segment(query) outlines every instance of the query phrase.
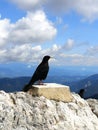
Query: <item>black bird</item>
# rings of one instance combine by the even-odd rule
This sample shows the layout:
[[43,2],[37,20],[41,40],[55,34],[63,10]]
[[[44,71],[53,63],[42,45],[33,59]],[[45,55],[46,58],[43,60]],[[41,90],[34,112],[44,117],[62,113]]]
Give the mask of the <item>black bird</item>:
[[39,81],[40,85],[42,81],[42,80],[46,79],[49,69],[48,61],[51,57],[47,55],[48,56],[44,56],[42,61],[38,66],[35,71],[31,79],[27,85],[23,88],[23,91],[27,92],[30,88],[31,89],[33,84],[37,81]]
[[77,94],[81,95],[79,96],[83,98],[85,90],[86,89],[80,89],[79,93]]

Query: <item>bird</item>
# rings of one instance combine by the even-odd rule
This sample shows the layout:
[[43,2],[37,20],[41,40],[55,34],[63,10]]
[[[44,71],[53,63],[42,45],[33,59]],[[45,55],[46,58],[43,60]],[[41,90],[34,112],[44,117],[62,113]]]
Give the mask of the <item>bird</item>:
[[42,61],[38,66],[35,71],[31,79],[28,84],[24,86],[23,91],[26,92],[30,89],[31,89],[33,84],[37,81],[39,81],[39,84],[43,84],[42,81],[43,80],[45,80],[49,71],[49,66],[48,61],[51,57],[48,55],[47,55],[43,57]]
[[79,96],[83,98],[85,90],[86,89],[80,89],[79,93],[77,94],[81,95]]

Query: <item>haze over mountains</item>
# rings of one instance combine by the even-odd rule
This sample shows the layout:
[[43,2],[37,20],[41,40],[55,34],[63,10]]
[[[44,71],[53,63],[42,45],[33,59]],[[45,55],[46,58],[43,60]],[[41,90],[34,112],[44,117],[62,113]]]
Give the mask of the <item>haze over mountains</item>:
[[85,89],[84,96],[86,98],[92,97],[93,98],[97,98],[98,100],[98,74],[93,74],[95,75],[92,75],[86,78],[79,81],[77,81],[70,83],[72,82],[69,83],[72,90],[76,92],[79,92],[80,89]]
[[[52,75],[60,76],[64,75],[71,76],[75,75],[82,76],[87,76],[95,74],[98,72],[98,67],[96,66],[54,66],[50,65],[50,67],[49,74],[47,75],[51,75],[54,76]],[[21,63],[22,64],[15,63],[12,63],[8,64],[0,64],[0,77],[13,77],[11,78],[16,77],[27,76],[31,76],[36,68],[37,65],[28,65]]]
[[[54,66],[56,67],[51,66],[50,69],[49,73],[45,81],[43,82],[54,82],[70,86],[71,91],[77,92],[78,93],[81,88],[84,88],[85,90],[84,96],[85,98],[92,97],[98,98],[98,76],[97,71],[98,73],[98,67],[86,67],[66,66]],[[28,68],[26,65],[18,66],[16,64],[15,68],[10,68],[9,64],[8,66],[4,65],[5,66],[0,66],[0,90],[3,90],[7,92],[13,92],[22,90],[23,86],[28,83],[36,67],[37,66],[32,67],[28,66]]]

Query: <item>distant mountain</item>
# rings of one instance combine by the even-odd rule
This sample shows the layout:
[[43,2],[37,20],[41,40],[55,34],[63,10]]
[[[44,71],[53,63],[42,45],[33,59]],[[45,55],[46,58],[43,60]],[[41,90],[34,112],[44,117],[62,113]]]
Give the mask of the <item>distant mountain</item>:
[[96,75],[92,75],[88,77],[77,82],[73,82],[69,83],[72,90],[72,91],[79,92],[80,89],[85,89],[84,96],[85,98],[92,97],[94,98],[95,96],[97,99],[98,95],[98,74],[94,74]]
[[[71,90],[72,91],[78,93],[79,93],[79,92],[81,89],[85,89],[84,94],[84,98],[88,98],[92,97],[93,98],[97,98],[98,100],[98,74],[94,74],[96,75],[92,75],[88,77],[82,76],[69,76],[65,75],[59,76],[61,75],[48,76],[44,82],[61,83],[59,84],[69,85]],[[0,90],[3,90],[7,92],[13,92],[22,90],[22,89],[24,86],[25,85],[28,83],[31,77],[17,77],[15,78],[1,78],[0,81]]]
[[25,86],[24,85],[28,83],[30,79],[30,77],[20,77],[16,78],[1,78],[0,81],[0,90],[4,90],[6,92],[13,92],[23,90],[21,89]]
[[98,99],[98,94],[96,94],[90,97],[87,98],[89,98]]
[[[21,89],[25,86],[24,85],[28,83],[31,77],[18,77],[14,78],[0,78],[0,90],[3,90],[7,92],[13,92],[23,90]],[[59,76],[53,75],[55,76],[48,76],[44,82],[48,83],[49,82],[63,84],[66,82],[79,81],[77,80],[83,79],[83,76],[70,76],[62,75],[64,76],[57,75]]]

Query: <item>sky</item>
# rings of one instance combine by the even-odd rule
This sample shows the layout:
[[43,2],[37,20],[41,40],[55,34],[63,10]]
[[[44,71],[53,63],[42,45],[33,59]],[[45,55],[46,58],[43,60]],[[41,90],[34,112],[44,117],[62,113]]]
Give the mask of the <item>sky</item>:
[[60,66],[65,65],[70,66],[68,65],[77,66],[98,66],[98,0],[0,0],[0,64],[10,64],[14,63],[18,64],[18,65],[22,63],[27,64],[28,67],[37,63],[41,61],[42,57],[45,55],[49,55],[54,57],[50,62],[54,65],[58,65]]

